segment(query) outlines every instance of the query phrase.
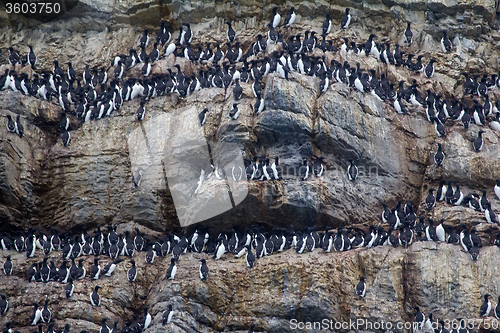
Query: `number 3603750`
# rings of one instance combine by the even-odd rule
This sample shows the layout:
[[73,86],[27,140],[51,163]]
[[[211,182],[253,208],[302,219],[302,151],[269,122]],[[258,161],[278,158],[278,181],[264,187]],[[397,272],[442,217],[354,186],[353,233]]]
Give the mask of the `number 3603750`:
[[9,14],[13,13],[16,14],[52,14],[52,13],[56,14],[60,13],[61,9],[61,5],[58,3],[48,3],[44,2],[30,3],[22,2],[24,3],[6,3],[6,13]]

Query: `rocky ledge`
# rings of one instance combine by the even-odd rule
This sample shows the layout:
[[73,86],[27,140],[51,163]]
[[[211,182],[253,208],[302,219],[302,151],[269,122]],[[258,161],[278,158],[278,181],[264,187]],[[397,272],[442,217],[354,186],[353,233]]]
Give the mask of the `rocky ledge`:
[[[101,277],[97,282],[87,278],[76,281],[74,295],[66,300],[64,296],[64,285],[58,282],[38,283],[26,281],[25,272],[32,263],[42,258],[26,260],[24,254],[9,253],[16,264],[13,276],[1,275],[2,293],[9,295],[9,311],[2,319],[2,323],[11,322],[13,327],[24,332],[33,330],[27,325],[35,300],[41,304],[48,298],[55,329],[63,328],[65,323],[71,324],[71,331],[87,330],[91,332],[99,331],[101,318],[109,318],[108,325],[119,319],[119,327],[135,313],[141,318],[146,306],[153,318],[149,332],[245,332],[254,323],[258,332],[294,332],[293,318],[300,322],[320,322],[324,319],[340,322],[376,323],[382,319],[396,326],[398,322],[414,322],[414,305],[434,314],[435,318],[477,318],[483,294],[497,290],[500,286],[495,276],[498,269],[500,249],[494,245],[482,248],[480,258],[476,263],[456,245],[427,242],[417,242],[407,249],[387,246],[336,253],[323,253],[320,249],[301,255],[291,250],[258,259],[255,268],[247,269],[243,258],[237,259],[227,253],[220,261],[211,260],[206,254],[191,253],[182,256],[177,264],[178,270],[174,280],[164,279],[171,258],[156,258],[154,264],[145,263],[144,252],[134,255],[138,272],[137,280],[132,283],[127,280],[127,271],[131,266],[127,261],[119,264],[111,277]],[[367,276],[367,290],[365,298],[357,297],[353,291],[359,276]],[[207,281],[200,281],[198,270],[200,258],[206,258],[210,272]],[[100,285],[101,307],[92,307],[89,296],[96,285]],[[162,315],[169,305],[173,306],[174,313],[171,323],[162,325]],[[55,253],[48,258],[56,261],[56,267],[61,262],[60,255]],[[92,259],[86,257],[84,264],[90,272]],[[109,263],[110,259],[102,258],[101,267]],[[366,328],[362,324],[357,331],[374,331]],[[4,261],[7,253],[3,251],[0,260]],[[313,332],[325,332],[331,330],[309,330]]]

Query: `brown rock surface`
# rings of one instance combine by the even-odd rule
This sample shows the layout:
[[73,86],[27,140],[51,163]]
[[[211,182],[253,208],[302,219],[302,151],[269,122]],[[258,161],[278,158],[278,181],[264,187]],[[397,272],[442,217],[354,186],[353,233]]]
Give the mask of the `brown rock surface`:
[[[126,274],[131,265],[126,261],[118,265],[112,277],[102,277],[95,282],[88,277],[93,259],[87,256],[84,265],[87,270],[87,278],[75,282],[75,294],[67,300],[64,296],[64,285],[57,282],[39,283],[26,281],[25,273],[31,262],[36,262],[42,257],[26,260],[24,254],[10,253],[15,264],[13,276],[0,275],[3,293],[9,295],[10,309],[1,319],[1,324],[9,321],[22,332],[29,331],[28,323],[35,300],[41,303],[48,299],[56,329],[69,322],[72,331],[98,331],[102,317],[108,317],[110,326],[116,319],[120,321],[120,326],[134,314],[141,315],[145,306],[149,306],[153,321],[148,331],[189,332],[200,331],[209,332],[246,330],[254,322],[262,332],[292,332],[289,320],[308,321],[320,321],[324,319],[342,322],[361,320],[375,322],[383,319],[392,323],[413,321],[413,305],[418,305],[438,318],[476,318],[483,294],[499,289],[500,285],[495,273],[500,263],[498,247],[488,246],[482,249],[480,258],[476,263],[456,245],[417,242],[407,249],[386,246],[369,249],[358,249],[340,253],[323,253],[320,249],[301,255],[290,250],[259,259],[254,269],[247,269],[243,258],[237,259],[227,253],[220,261],[210,260],[206,254],[189,253],[181,257],[175,280],[164,280],[171,256],[156,258],[153,265],[144,263],[144,252],[134,255],[139,275],[134,283],[127,281]],[[367,276],[367,293],[364,299],[355,296],[354,287],[361,275]],[[198,267],[200,258],[206,258],[210,272],[207,282],[199,279]],[[95,285],[100,285],[101,304],[99,308],[92,307],[89,296]],[[161,326],[162,314],[171,303],[175,312],[171,325]],[[49,256],[59,267],[61,261],[59,253],[54,252]],[[0,252],[0,262],[4,261],[7,253]],[[101,268],[111,260],[102,258]]]

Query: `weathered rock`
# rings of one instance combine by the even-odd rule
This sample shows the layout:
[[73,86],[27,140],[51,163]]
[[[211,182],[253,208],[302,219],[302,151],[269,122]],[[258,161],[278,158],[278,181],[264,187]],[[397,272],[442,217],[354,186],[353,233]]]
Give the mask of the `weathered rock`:
[[[480,259],[476,263],[456,245],[421,242],[412,245],[409,249],[393,248],[388,246],[326,254],[319,250],[301,255],[292,250],[259,259],[253,269],[247,269],[243,259],[236,259],[226,253],[225,260],[208,260],[210,275],[206,282],[199,280],[198,259],[208,257],[204,254],[188,254],[181,257],[175,281],[163,280],[170,258],[157,258],[153,265],[144,263],[143,252],[134,256],[139,273],[136,282],[130,284],[125,276],[130,265],[126,262],[119,264],[112,277],[102,277],[96,281],[87,279],[75,281],[75,294],[69,299],[64,298],[64,285],[57,282],[41,283],[27,283],[24,273],[31,263],[41,258],[26,260],[24,254],[10,253],[15,264],[14,277],[0,275],[1,293],[9,295],[10,309],[1,319],[2,324],[9,320],[16,329],[26,330],[34,300],[42,303],[47,297],[56,328],[62,328],[65,323],[70,323],[72,331],[86,330],[97,331],[102,317],[110,318],[110,323],[120,320],[119,328],[134,313],[141,316],[143,307],[148,306],[154,319],[149,332],[207,332],[247,330],[252,323],[257,323],[258,329],[268,332],[292,332],[290,320],[307,321],[320,321],[325,318],[337,322],[362,321],[374,323],[383,319],[392,323],[413,321],[413,305],[418,305],[438,318],[476,317],[484,294],[500,288],[495,278],[500,248],[488,246],[481,249]],[[367,276],[367,293],[364,299],[355,296],[354,288],[360,275]],[[99,308],[92,307],[88,296],[96,285],[100,285],[101,304]],[[161,326],[161,316],[171,303],[175,312],[171,325]],[[61,260],[56,252],[49,256],[59,266]],[[85,264],[88,272],[92,266],[89,257]],[[6,251],[0,253],[0,261],[5,260]],[[101,267],[111,260],[103,258]],[[365,331],[362,326],[356,331]]]

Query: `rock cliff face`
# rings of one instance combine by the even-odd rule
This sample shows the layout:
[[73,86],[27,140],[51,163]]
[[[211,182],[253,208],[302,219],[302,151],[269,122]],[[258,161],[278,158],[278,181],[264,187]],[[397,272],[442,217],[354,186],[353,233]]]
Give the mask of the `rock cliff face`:
[[[27,283],[24,273],[39,258],[27,260],[23,254],[0,252],[0,263],[10,253],[15,264],[14,277],[0,276],[0,294],[9,295],[10,309],[0,320],[0,326],[10,321],[15,328],[27,333],[33,302],[49,299],[57,329],[71,323],[71,330],[97,332],[103,317],[122,322],[149,306],[154,319],[149,331],[188,332],[246,331],[256,322],[256,331],[291,332],[289,321],[354,320],[412,321],[414,305],[437,318],[477,318],[483,294],[500,294],[498,271],[500,249],[492,246],[498,226],[486,224],[483,212],[440,203],[429,213],[423,204],[429,188],[436,188],[442,179],[460,183],[463,193],[480,193],[485,187],[495,212],[500,206],[493,193],[494,180],[500,177],[499,134],[485,125],[484,150],[475,154],[470,141],[480,128],[474,124],[465,130],[460,122],[446,123],[447,137],[437,139],[434,127],[427,121],[424,108],[409,105],[409,114],[397,114],[391,104],[336,83],[320,96],[319,79],[293,73],[288,81],[273,73],[262,80],[265,110],[256,116],[252,110],[255,100],[250,83],[244,84],[239,119],[231,120],[228,115],[233,103],[232,89],[205,88],[182,100],[174,95],[154,98],[146,103],[146,117],[140,124],[134,117],[140,101],[125,102],[121,110],[110,117],[82,124],[76,116],[69,115],[72,140],[68,147],[62,146],[58,129],[61,109],[59,105],[7,90],[0,92],[0,114],[20,115],[26,132],[23,138],[7,132],[5,125],[0,126],[0,231],[12,232],[30,227],[73,232],[109,224],[117,225],[119,233],[137,226],[156,238],[199,220],[206,204],[219,209],[202,222],[214,236],[235,226],[248,227],[257,223],[271,228],[344,226],[364,228],[380,223],[381,201],[393,206],[399,199],[413,202],[417,214],[454,225],[476,226],[485,246],[475,263],[455,245],[417,242],[408,249],[381,247],[330,254],[319,253],[299,255],[291,250],[258,260],[255,269],[247,270],[244,261],[227,255],[223,261],[209,260],[210,276],[207,282],[199,281],[198,260],[208,256],[190,253],[180,258],[176,281],[163,280],[170,260],[159,257],[152,266],[144,262],[144,253],[135,254],[139,273],[136,283],[127,282],[128,262],[120,264],[114,276],[99,281],[103,303],[100,308],[92,308],[88,297],[95,284],[87,279],[75,283],[75,295],[66,301],[60,283]],[[299,22],[289,29],[279,28],[285,38],[309,30],[320,31],[325,12],[330,11],[334,25],[329,36],[339,48],[343,36],[362,44],[373,31],[381,42],[400,43],[406,20],[412,21],[415,43],[404,51],[438,59],[435,76],[431,80],[402,68],[384,65],[370,57],[348,57],[349,64],[382,73],[392,82],[416,80],[422,93],[426,88],[449,98],[463,96],[463,71],[477,75],[497,73],[500,44],[495,1],[399,1],[287,2],[286,7],[295,6]],[[231,20],[245,51],[258,33],[264,33],[274,5],[250,1],[121,1],[85,0],[68,2],[66,14],[47,23],[0,11],[0,49],[12,46],[26,54],[28,43],[33,45],[42,69],[51,71],[54,58],[62,65],[69,60],[80,74],[87,65],[108,67],[113,57],[137,46],[144,27],[157,30],[162,19],[167,21],[172,32],[184,22],[192,23],[194,45],[226,41],[224,21]],[[197,186],[200,168],[194,168],[181,175],[171,173],[182,160],[210,154],[225,162],[257,155],[278,156],[285,173],[283,181],[231,183],[221,190],[222,179],[203,183],[199,195],[182,202],[177,195]],[[313,155],[327,157],[325,176],[302,182],[294,175],[302,160]],[[169,57],[154,63],[152,73],[163,73],[177,63],[188,76],[198,70],[183,58]],[[354,296],[353,288],[361,275],[367,277],[368,292],[364,300]],[[339,32],[339,22],[346,6],[353,8],[352,28]],[[441,32],[446,29],[454,44],[453,53],[440,53]],[[359,166],[360,178],[351,183],[345,172],[350,158]],[[148,165],[140,187],[134,188],[131,178],[138,166]],[[172,324],[161,326],[161,315],[170,303],[175,311]],[[439,141],[447,157],[442,168],[432,162]],[[197,115],[206,106],[210,111],[206,126],[200,128]],[[10,67],[2,57],[0,73]],[[492,90],[489,99],[497,100],[498,90]],[[139,69],[132,69],[127,75],[140,76]],[[210,152],[197,144],[209,142]],[[17,71],[33,75],[27,66]],[[343,61],[338,53],[327,58]],[[84,263],[89,271],[91,258]],[[359,326],[357,331],[373,331]]]

